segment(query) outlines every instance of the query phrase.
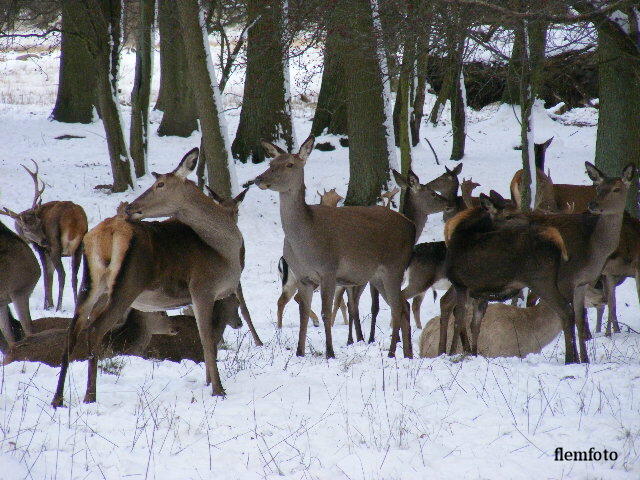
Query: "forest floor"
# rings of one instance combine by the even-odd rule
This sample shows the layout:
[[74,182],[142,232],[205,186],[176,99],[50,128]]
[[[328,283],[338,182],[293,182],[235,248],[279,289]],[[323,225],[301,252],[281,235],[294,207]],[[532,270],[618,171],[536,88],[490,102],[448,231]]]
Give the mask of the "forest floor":
[[[588,346],[592,364],[565,366],[562,335],[536,356],[501,359],[446,357],[431,359],[387,359],[390,310],[383,304],[375,343],[346,346],[347,328],[339,318],[334,329],[335,360],[325,360],[323,329],[310,327],[306,358],[296,358],[297,312],[293,302],[286,311],[283,330],[275,329],[276,300],[281,290],[277,269],[283,239],[276,193],[251,189],[242,205],[239,222],[247,246],[246,265],[242,279],[248,305],[265,346],[255,348],[246,329],[224,333],[229,349],[221,352],[219,363],[227,398],[213,398],[204,383],[204,366],[186,360],[180,364],[121,357],[111,364],[112,374],[99,373],[97,404],[83,405],[86,363],[71,366],[66,392],[66,408],[54,410],[49,405],[59,370],[34,363],[14,363],[0,369],[0,479],[237,479],[270,478],[313,479],[505,478],[516,479],[638,479],[640,475],[640,334],[623,332],[608,339],[598,333]],[[109,195],[93,186],[111,182],[102,124],[72,125],[48,121],[55,97],[57,58],[55,52],[36,59],[14,60],[21,52],[8,52],[0,63],[0,204],[16,211],[30,207],[33,183],[19,165],[36,159],[47,187],[43,200],[70,199],[85,207],[91,227],[112,214],[120,201],[133,199],[153,182],[150,176],[138,180],[134,191]],[[511,106],[490,106],[479,112],[469,111],[468,140],[462,175],[508,196],[510,179],[520,163],[518,118]],[[587,184],[583,163],[594,158],[597,110],[577,108],[557,118],[539,106],[535,109],[535,132],[538,142],[555,136],[546,158],[554,182]],[[348,179],[348,150],[341,148],[331,152],[313,151],[306,167],[307,201],[317,203],[317,190],[334,188],[344,196]],[[414,169],[424,182],[457,164],[449,161],[451,130],[446,110],[438,127],[423,125],[421,136],[430,139],[442,164],[437,166],[430,149],[424,144],[414,150]],[[292,63],[295,127],[299,143],[309,133],[313,108],[297,100],[302,92],[315,99],[320,75],[302,67],[318,52],[309,52],[306,57]],[[198,133],[186,139],[154,136],[150,140],[150,168],[160,172],[171,171],[187,150],[200,144]],[[618,289],[618,314],[622,323],[640,331],[640,312],[633,282],[629,280]],[[616,461],[566,462],[553,460],[557,446],[569,450],[607,449],[618,453]],[[233,134],[238,123],[237,95],[242,95],[239,72],[226,93],[228,128]],[[421,241],[443,239],[441,214],[430,218]],[[42,310],[43,288],[39,282],[30,302],[34,319],[51,314]],[[128,98],[134,54],[124,52],[123,99]],[[241,183],[264,171],[265,165],[235,165]],[[438,303],[428,294],[423,305],[424,320],[438,314]],[[63,315],[72,316],[72,294],[67,284]],[[157,129],[161,113],[152,111],[152,132]],[[365,293],[360,312],[368,312],[371,303]],[[55,140],[65,133],[83,138]],[[414,350],[420,333],[413,328]],[[123,117],[128,124],[128,107],[123,105]],[[319,312],[319,298],[314,298],[314,311]]]

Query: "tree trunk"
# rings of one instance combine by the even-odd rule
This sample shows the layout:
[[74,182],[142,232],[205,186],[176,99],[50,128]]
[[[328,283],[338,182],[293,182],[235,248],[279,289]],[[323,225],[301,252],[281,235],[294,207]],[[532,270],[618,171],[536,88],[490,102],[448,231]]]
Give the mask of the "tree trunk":
[[520,77],[522,70],[522,54],[523,46],[522,29],[516,26],[513,33],[514,37],[511,55],[508,65],[506,83],[502,100],[505,103],[512,105],[520,105],[520,85],[521,81]]
[[459,18],[457,21],[453,23],[448,33],[448,43],[449,55],[451,63],[451,88],[450,92],[451,110],[452,138],[452,145],[451,160],[460,160],[464,157],[466,136],[466,94],[464,82],[463,63],[466,27]]
[[157,135],[164,136],[170,135],[188,137],[198,128],[196,108],[188,74],[188,67],[178,14],[175,9],[175,4],[170,0],[159,0],[158,20],[160,36],[160,56],[161,66],[160,89],[156,108],[164,111]]
[[242,106],[238,128],[232,146],[233,156],[244,163],[250,158],[255,164],[265,160],[265,152],[259,141],[267,140],[280,145],[290,152],[294,145],[291,118],[291,108],[287,82],[288,82],[288,65],[285,61],[284,28],[284,13],[283,0],[248,0],[247,5],[248,22],[256,22],[249,30],[247,41],[247,65]]
[[415,95],[412,107],[412,114],[410,120],[411,135],[412,141],[412,145],[415,146],[420,142],[420,129],[424,113],[424,107],[426,96],[427,74],[429,52],[430,32],[425,38],[419,37],[418,42],[417,53],[416,70],[417,82],[415,90]]
[[384,52],[376,42],[370,0],[337,0],[333,18],[340,22],[339,35],[339,49],[341,61],[344,71],[348,118],[350,178],[345,205],[373,205],[388,177],[389,159],[396,154],[393,147],[391,118],[387,118],[385,94],[383,71],[381,63],[384,59]]
[[155,11],[155,0],[141,0],[137,40],[135,75],[134,83],[131,95],[132,113],[131,112],[130,144],[131,156],[134,164],[136,177],[141,177],[147,173],[148,129],[148,119],[152,69],[152,47]]
[[112,192],[121,192],[132,186],[131,165],[122,127],[117,94],[117,79],[118,71],[113,69],[119,64],[116,48],[119,44],[121,10],[122,6],[120,0],[87,0],[84,4],[83,13],[93,20],[91,23],[93,31],[91,41],[94,54],[97,86],[98,104],[105,130],[113,176]]
[[345,97],[344,74],[338,55],[338,37],[332,25],[328,32],[325,46],[322,81],[311,130],[311,134],[315,136],[321,135],[326,130],[328,134],[344,135],[348,133],[346,106]]
[[202,144],[206,160],[208,179],[208,185],[221,196],[229,198],[236,189],[235,172],[233,168],[233,161],[230,157],[226,137],[226,128],[223,113],[219,111],[222,107],[209,48],[206,26],[198,4],[198,0],[178,0],[177,3],[192,89],[199,116],[202,133]]
[[535,98],[533,94],[532,76],[531,47],[527,21],[523,20],[519,35],[522,39],[522,44],[520,49],[521,57],[519,64],[521,66],[519,95],[520,99],[519,103],[521,107],[521,146],[523,175],[521,189],[521,208],[523,212],[531,212],[534,208],[536,192],[536,185],[537,179],[534,161],[534,147],[532,109]]
[[51,116],[56,121],[71,123],[90,123],[93,119],[93,107],[96,99],[95,92],[95,78],[94,67],[87,37],[92,34],[86,30],[90,27],[80,14],[76,0],[62,0],[62,35],[60,57],[59,79],[56,103]]
[[[599,117],[597,133],[595,164],[605,173],[612,176],[620,176],[623,167],[632,162],[640,168],[640,40],[636,40],[638,47],[634,52],[630,44],[623,42],[603,28],[598,28],[599,100]],[[638,216],[638,182],[634,180],[627,202],[627,209],[633,216]]]

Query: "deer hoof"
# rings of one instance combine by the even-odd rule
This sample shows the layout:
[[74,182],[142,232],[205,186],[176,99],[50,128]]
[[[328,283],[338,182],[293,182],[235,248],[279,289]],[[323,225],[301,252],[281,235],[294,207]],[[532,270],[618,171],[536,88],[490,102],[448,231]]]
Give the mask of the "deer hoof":
[[55,396],[52,401],[51,404],[54,409],[56,408],[63,407],[63,398],[58,396]]
[[216,387],[218,388],[213,388],[212,392],[212,396],[218,397],[222,397],[222,398],[226,397],[226,393],[223,387]]
[[87,392],[89,393],[86,393],[84,398],[83,403],[88,404],[97,402],[96,401],[96,396],[95,392],[90,392],[92,393]]

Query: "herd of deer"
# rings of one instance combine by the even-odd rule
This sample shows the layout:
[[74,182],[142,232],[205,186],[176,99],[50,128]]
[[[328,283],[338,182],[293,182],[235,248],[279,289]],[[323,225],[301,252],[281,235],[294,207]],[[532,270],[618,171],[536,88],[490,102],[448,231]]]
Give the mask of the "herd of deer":
[[[586,306],[598,307],[598,331],[605,303],[609,308],[607,332],[619,331],[615,307],[615,286],[631,275],[639,285],[640,223],[624,212],[628,188],[636,170],[629,164],[618,178],[609,178],[588,162],[584,162],[593,186],[557,185],[544,172],[544,155],[550,141],[536,146],[537,186],[536,211],[528,214],[520,212],[521,170],[514,175],[509,201],[493,191],[473,198],[472,191],[478,185],[469,180],[459,183],[462,164],[424,185],[411,170],[407,175],[391,172],[405,193],[403,214],[389,208],[396,190],[385,194],[387,206],[336,206],[342,198],[333,190],[323,193],[319,206],[305,203],[304,165],[315,144],[310,136],[293,155],[266,141],[263,146],[272,159],[267,170],[248,183],[279,193],[284,245],[279,267],[284,288],[277,304],[277,327],[281,329],[284,307],[293,296],[299,305],[300,325],[296,355],[304,356],[309,316],[317,327],[319,319],[311,309],[312,292],[319,287],[327,358],[334,357],[331,327],[339,308],[349,325],[349,341],[364,340],[358,310],[359,298],[369,283],[372,297],[371,343],[381,295],[390,307],[392,328],[389,356],[394,356],[399,340],[405,357],[413,357],[408,299],[417,327],[421,328],[420,305],[428,288],[448,289],[440,299],[441,315],[430,321],[420,337],[421,356],[460,352],[491,356],[522,355],[539,350],[564,331],[566,362],[588,362],[586,342],[591,336],[586,320]],[[231,200],[220,199],[213,191],[206,195],[187,177],[196,167],[199,151],[194,149],[187,153],[173,172],[156,175],[150,188],[89,231],[83,208],[66,200],[42,203],[38,172],[27,169],[36,186],[32,207],[19,214],[5,208],[0,213],[15,218],[17,235],[0,223],[0,330],[9,346],[4,362],[19,358],[21,345],[39,343],[60,354],[61,370],[52,406],[61,406],[69,360],[88,358],[88,379],[84,402],[96,401],[97,362],[110,342],[120,342],[117,352],[146,352],[154,334],[182,335],[176,325],[189,317],[172,317],[150,313],[191,305],[202,349],[199,358],[204,359],[207,384],[211,383],[213,395],[224,395],[217,364],[217,348],[226,324],[239,329],[238,307],[258,346],[262,344],[252,324],[240,283],[245,254],[243,238],[237,225],[239,205],[248,189]],[[52,276],[54,267],[59,279],[58,310],[61,306],[65,275],[60,257],[72,257],[72,284],[76,308],[73,318],[45,335],[39,322],[31,322],[28,300],[40,276],[40,268],[26,240],[38,251],[44,271],[45,308],[52,308]],[[430,214],[444,212],[446,241],[416,244]],[[530,299],[527,308],[487,303],[513,299],[526,287],[541,300],[538,306]],[[7,305],[14,304],[25,338],[20,340]],[[81,287],[77,292],[77,273],[82,256],[84,269]],[[164,222],[140,220],[170,216]]]

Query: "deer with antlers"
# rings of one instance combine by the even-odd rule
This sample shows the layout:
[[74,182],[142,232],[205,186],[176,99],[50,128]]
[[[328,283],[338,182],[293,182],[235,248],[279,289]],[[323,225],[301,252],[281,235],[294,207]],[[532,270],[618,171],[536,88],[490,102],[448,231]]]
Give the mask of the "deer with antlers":
[[32,244],[39,256],[44,274],[44,288],[45,292],[44,309],[51,309],[53,305],[53,273],[55,268],[58,279],[58,294],[56,306],[56,310],[60,310],[62,306],[63,293],[66,275],[62,261],[62,257],[71,257],[72,288],[75,302],[77,301],[77,276],[82,254],[82,240],[88,229],[87,217],[82,207],[70,201],[53,201],[42,204],[42,195],[46,187],[38,178],[39,169],[37,163],[33,161],[35,167],[33,171],[22,165],[31,177],[34,184],[34,196],[31,208],[17,214],[6,207],[0,210],[0,214],[14,218],[16,230],[21,237]]

